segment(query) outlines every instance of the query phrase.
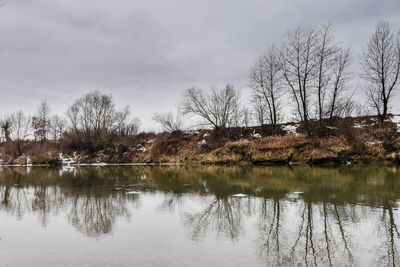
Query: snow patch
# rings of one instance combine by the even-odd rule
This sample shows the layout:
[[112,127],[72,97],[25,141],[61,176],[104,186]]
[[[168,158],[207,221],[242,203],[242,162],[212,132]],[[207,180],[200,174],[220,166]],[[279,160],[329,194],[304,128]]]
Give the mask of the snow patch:
[[239,198],[243,197],[247,197],[248,195],[240,193],[232,195],[232,197],[236,197]]
[[353,128],[355,128],[359,129],[367,127],[365,124],[355,123],[353,126]]
[[76,152],[74,152],[73,155],[73,157],[69,157],[63,154],[64,153],[59,153],[59,158],[61,161],[63,166],[64,165],[68,165],[75,164],[76,162],[75,157],[76,159]]
[[326,127],[326,128],[334,130],[335,130],[339,129],[337,127],[327,126]]
[[392,122],[396,123],[398,127],[397,126],[397,130],[400,134],[400,115],[394,115],[392,121]]
[[286,131],[289,134],[296,134],[297,130],[296,132],[298,125],[299,124],[292,125],[294,124],[289,124],[291,125],[284,125],[282,126],[282,130]]
[[128,191],[130,192],[126,192],[126,194],[140,194],[140,192],[138,191]]
[[146,148],[143,146],[139,144],[138,146],[137,144],[137,151],[144,152],[146,151]]
[[204,145],[207,144],[207,141],[204,139],[203,139],[197,143],[200,145]]
[[108,164],[103,162],[102,162],[99,162],[90,164],[92,166],[105,166]]

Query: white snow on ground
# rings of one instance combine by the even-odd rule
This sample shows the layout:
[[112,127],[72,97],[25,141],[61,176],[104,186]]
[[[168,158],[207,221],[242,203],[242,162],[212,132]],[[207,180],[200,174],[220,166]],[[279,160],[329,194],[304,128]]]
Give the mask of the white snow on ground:
[[98,162],[96,163],[92,163],[89,165],[94,166],[105,166],[108,164],[103,162],[102,162]]
[[26,159],[26,166],[32,166],[32,162],[30,156],[27,156]]
[[357,123],[356,122],[353,126],[353,128],[362,128],[366,127],[366,125]]
[[197,143],[200,145],[204,145],[207,144],[207,141],[204,139],[203,139]]
[[102,150],[97,153],[97,157],[98,157],[102,158],[105,157],[104,151]]
[[240,193],[232,195],[232,197],[239,197],[237,198],[243,197],[247,197],[248,195]]
[[353,128],[364,128],[368,127],[372,125],[375,125],[377,123],[377,119],[376,118],[372,118],[370,119],[376,122],[369,123],[368,124],[365,120],[360,122],[360,123],[357,122],[353,124]]
[[298,124],[294,124],[296,125],[284,125],[282,126],[282,130],[286,131],[289,134],[296,134],[296,130],[298,126]]
[[137,147],[137,151],[144,152],[146,151],[146,148],[140,144],[138,144]]
[[64,153],[59,153],[59,157],[62,163],[62,165],[70,165],[76,163],[75,157],[76,159],[76,154],[74,151],[74,155],[72,159],[72,157],[69,157],[63,154]]
[[400,114],[398,115],[394,115],[392,121],[395,123],[397,123],[398,129],[397,127],[399,133],[400,131]]
[[326,127],[326,128],[334,130],[339,128],[336,127],[328,126],[327,126]]

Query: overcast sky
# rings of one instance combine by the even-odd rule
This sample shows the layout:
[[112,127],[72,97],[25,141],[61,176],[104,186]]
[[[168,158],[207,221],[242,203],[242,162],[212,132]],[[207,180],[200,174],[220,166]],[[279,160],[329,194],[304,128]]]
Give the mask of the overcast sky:
[[[329,22],[335,27],[337,39],[352,44],[353,60],[356,66],[361,52],[378,21],[384,19],[396,27],[400,27],[400,0],[244,0],[240,1],[230,0],[77,0],[2,0],[5,5],[0,8],[0,114],[12,112],[18,109],[33,112],[40,101],[47,99],[54,113],[64,114],[68,106],[81,95],[96,89],[106,93],[112,93],[119,106],[129,105],[142,122],[145,129],[156,129],[155,123],[151,121],[153,112],[165,112],[173,109],[180,103],[184,89],[194,85],[206,88],[231,82],[246,95],[247,89],[247,71],[259,54],[271,44],[282,42],[287,32],[299,25],[319,26]],[[398,104],[393,111],[400,112]],[[400,101],[398,96],[395,101]]]

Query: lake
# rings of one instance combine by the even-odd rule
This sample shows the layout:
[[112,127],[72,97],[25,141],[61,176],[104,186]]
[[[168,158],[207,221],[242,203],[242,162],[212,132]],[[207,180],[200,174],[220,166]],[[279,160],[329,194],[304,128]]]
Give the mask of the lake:
[[56,168],[44,167],[0,167],[0,266],[278,266],[376,266],[400,264],[400,213],[398,209],[400,201],[400,168],[392,166],[361,165],[332,167],[299,166],[89,166]]

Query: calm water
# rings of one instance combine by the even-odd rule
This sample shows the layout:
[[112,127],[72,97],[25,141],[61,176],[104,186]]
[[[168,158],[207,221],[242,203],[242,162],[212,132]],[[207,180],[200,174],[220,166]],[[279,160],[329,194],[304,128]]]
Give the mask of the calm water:
[[200,166],[196,167],[168,166],[147,167],[139,166],[111,166],[107,167],[83,167],[58,169],[37,167],[32,168],[10,167],[0,168],[0,266],[274,266],[278,265],[289,266],[383,266],[400,264],[400,214],[398,207],[400,196],[400,168],[384,166],[348,166],[329,168],[304,166],[286,167],[230,167]]

